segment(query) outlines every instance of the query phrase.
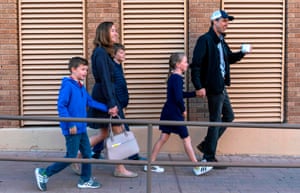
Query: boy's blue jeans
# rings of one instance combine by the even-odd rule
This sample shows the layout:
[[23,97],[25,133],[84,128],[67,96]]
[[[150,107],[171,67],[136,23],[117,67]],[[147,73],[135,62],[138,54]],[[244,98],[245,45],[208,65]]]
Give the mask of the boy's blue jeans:
[[[65,136],[66,146],[66,153],[65,158],[77,158],[78,151],[79,149],[82,155],[82,158],[90,159],[91,157],[91,150],[89,140],[87,133],[80,133],[82,134],[71,135]],[[56,162],[46,168],[46,172],[45,174],[49,177],[59,172],[69,166],[71,163],[60,162]],[[91,176],[91,164],[87,163],[83,163],[81,169],[81,179],[85,182],[90,180]]]

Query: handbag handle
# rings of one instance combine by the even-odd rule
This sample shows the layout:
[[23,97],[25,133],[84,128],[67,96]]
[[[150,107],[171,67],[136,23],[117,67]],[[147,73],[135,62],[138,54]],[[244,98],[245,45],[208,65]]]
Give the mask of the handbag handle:
[[[108,127],[109,136],[111,139],[112,140],[113,140],[113,136],[114,136],[112,128],[112,118],[113,118],[111,114],[110,119],[110,121]],[[121,125],[122,130],[121,134],[122,132],[127,136],[128,135],[123,123]],[[122,118],[118,115],[115,116],[119,119],[120,119]]]

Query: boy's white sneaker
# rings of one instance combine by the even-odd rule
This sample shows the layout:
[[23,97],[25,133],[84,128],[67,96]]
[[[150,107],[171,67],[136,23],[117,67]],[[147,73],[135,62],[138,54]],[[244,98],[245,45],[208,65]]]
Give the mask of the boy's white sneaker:
[[81,179],[77,185],[78,188],[85,189],[89,188],[92,189],[96,189],[101,187],[101,184],[93,179],[91,177],[90,180],[85,182],[82,180]]

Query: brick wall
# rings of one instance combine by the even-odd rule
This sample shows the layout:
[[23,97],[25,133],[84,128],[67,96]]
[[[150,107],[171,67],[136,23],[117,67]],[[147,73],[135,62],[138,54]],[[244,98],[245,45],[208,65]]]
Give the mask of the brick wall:
[[285,75],[285,116],[286,122],[291,123],[300,123],[300,59],[300,9],[300,5],[299,1],[295,0],[289,0],[287,7],[287,17],[286,34],[287,38],[286,47]]
[[[4,0],[0,2],[0,58],[0,77],[1,81],[0,86],[0,114],[7,115],[19,115],[20,109],[19,76],[19,66],[18,43],[17,0]],[[300,82],[300,53],[300,3],[296,0],[290,0],[287,4],[286,47],[285,76],[285,95],[284,100],[285,120],[289,123],[300,123]],[[114,21],[120,33],[121,0],[86,0],[86,21],[87,51],[86,55],[89,59],[93,48],[93,40],[96,28],[99,23],[105,21]],[[212,12],[220,7],[220,0],[188,0],[188,12],[189,56],[189,61],[191,61],[193,48],[198,37],[209,29],[209,18]],[[191,121],[206,121],[208,116],[207,111],[207,105],[205,99],[189,99],[189,116]],[[19,127],[19,121],[4,121],[0,120],[0,127]],[[91,90],[93,83],[93,77],[89,74],[87,89]],[[193,87],[190,82],[188,86],[191,91]]]
[[[17,0],[2,0],[0,3],[0,67],[0,115],[19,115],[19,105],[20,107],[19,98],[19,82],[18,47],[18,40],[17,5]],[[19,121],[0,120],[0,127],[19,127]]]
[[[115,24],[120,36],[120,31],[121,9],[121,0],[109,0],[111,1],[103,0],[87,0],[86,7],[86,22],[87,32],[86,30],[87,36],[87,57],[90,61],[90,57],[92,53],[93,47],[94,49],[93,42],[94,38],[96,29],[99,24],[104,21],[111,21]],[[88,81],[87,87],[90,92],[92,88],[94,83],[93,77],[90,70],[87,82]]]
[[[220,0],[189,0],[188,9],[188,13],[189,39],[188,43],[189,49],[189,61],[191,64],[193,54],[193,50],[196,42],[199,36],[208,31],[210,24],[210,18],[212,12],[220,8]],[[188,100],[189,112],[189,121],[208,121],[208,115],[207,104],[206,99],[194,98]],[[188,86],[190,90],[195,90],[192,84],[189,80],[189,84]],[[188,78],[190,78],[190,71],[188,74]]]

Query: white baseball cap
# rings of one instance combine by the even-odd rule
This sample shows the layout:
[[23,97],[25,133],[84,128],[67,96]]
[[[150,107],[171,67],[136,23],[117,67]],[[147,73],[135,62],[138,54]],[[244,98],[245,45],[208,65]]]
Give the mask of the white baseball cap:
[[220,18],[229,19],[227,20],[231,21],[235,18],[234,17],[229,15],[223,10],[218,10],[214,12],[213,12],[210,18],[211,20],[212,21]]

